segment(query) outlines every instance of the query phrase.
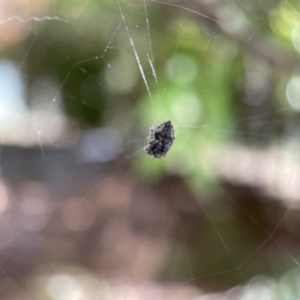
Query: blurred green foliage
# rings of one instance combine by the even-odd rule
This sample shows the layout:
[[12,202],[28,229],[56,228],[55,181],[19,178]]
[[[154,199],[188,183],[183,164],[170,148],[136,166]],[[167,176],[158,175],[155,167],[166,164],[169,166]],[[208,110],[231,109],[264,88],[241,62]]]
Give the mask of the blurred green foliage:
[[[67,116],[78,121],[83,128],[107,125],[116,127],[123,133],[134,128],[141,128],[144,136],[150,127],[170,119],[175,126],[176,138],[173,149],[164,160],[154,161],[142,154],[138,159],[139,173],[149,178],[158,178],[164,169],[187,175],[206,186],[213,176],[209,171],[210,167],[203,168],[203,159],[213,149],[237,139],[252,144],[267,143],[284,135],[288,124],[284,116],[291,113],[299,123],[298,113],[291,111],[286,96],[286,84],[294,74],[298,74],[299,56],[295,48],[300,44],[296,39],[300,25],[300,6],[298,1],[215,1],[211,3],[204,1],[185,3],[187,10],[156,2],[136,0],[115,2],[102,0],[80,1],[61,0],[55,7],[55,15],[67,21],[51,20],[24,23],[28,36],[19,42],[19,47],[3,48],[1,54],[20,63],[27,55],[23,68],[29,92],[31,85],[42,77],[50,77],[57,85],[52,88],[61,92],[63,108]],[[287,108],[284,112],[264,117],[255,123],[239,120],[277,110]],[[150,90],[149,95],[131,43],[131,37]],[[148,20],[146,16],[144,4],[146,4]],[[258,134],[268,135],[261,139]]]

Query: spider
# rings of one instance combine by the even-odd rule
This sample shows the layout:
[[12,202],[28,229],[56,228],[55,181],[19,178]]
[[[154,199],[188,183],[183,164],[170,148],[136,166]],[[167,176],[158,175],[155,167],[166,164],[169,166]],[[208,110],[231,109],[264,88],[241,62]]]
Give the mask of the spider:
[[173,126],[170,121],[168,121],[161,124],[157,127],[152,127],[150,130],[150,134],[147,138],[148,140],[148,144],[144,149],[148,155],[154,158],[160,158],[164,157],[171,148],[172,145],[175,138],[175,135]]

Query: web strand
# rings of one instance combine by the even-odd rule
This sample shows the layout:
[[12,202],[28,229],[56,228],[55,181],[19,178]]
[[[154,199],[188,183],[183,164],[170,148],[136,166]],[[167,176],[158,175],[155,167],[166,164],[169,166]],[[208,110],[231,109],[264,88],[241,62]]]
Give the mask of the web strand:
[[[201,16],[217,23],[218,23],[220,22],[216,20],[205,15],[193,10],[183,6],[178,5],[171,3],[170,3],[156,0],[152,0],[150,1],[154,2],[167,5],[179,8],[193,13]],[[185,3],[185,0],[184,1]]]
[[133,50],[135,57],[137,63],[142,77],[148,93],[152,103],[153,103],[153,101],[149,86],[147,80],[142,66],[137,52],[133,41],[126,23],[125,17],[123,13],[122,9],[118,0],[117,1],[117,2],[122,19],[128,36],[130,43],[131,46]]
[[145,13],[147,27],[147,31],[149,40],[151,55],[151,60],[152,60],[151,65],[152,67],[152,62],[154,62],[154,57],[152,43],[150,31],[149,21],[147,9],[146,0],[143,0]]

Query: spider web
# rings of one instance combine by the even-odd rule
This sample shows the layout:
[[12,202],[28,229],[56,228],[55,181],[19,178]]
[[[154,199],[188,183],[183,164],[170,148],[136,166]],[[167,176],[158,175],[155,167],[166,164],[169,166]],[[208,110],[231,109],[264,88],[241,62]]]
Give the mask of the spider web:
[[[255,17],[255,7],[245,2],[169,1],[117,1],[113,3],[102,1],[55,1],[34,6],[20,12],[13,6],[3,4],[0,77],[5,84],[1,85],[1,123],[0,174],[3,180],[1,187],[1,287],[7,299],[38,299],[45,297],[52,299],[148,299],[246,299],[256,297],[263,299],[297,299],[300,293],[297,283],[299,279],[299,252],[297,248],[297,223],[299,203],[299,172],[297,164],[297,121],[299,81],[296,68],[299,60],[298,52],[285,51],[275,43],[265,40],[269,19],[274,29],[278,25],[273,19],[283,11],[300,25],[299,4],[287,0],[272,4],[266,1],[259,1],[265,16]],[[170,119],[174,125],[176,136],[173,147],[164,160],[152,160],[143,152],[149,127]],[[235,86],[234,91],[223,88],[235,61],[240,61],[247,72],[244,78],[229,78]],[[275,81],[281,85],[278,89],[269,83],[283,71],[285,78]],[[59,68],[47,64],[48,55],[59,64]],[[237,99],[237,111],[232,115],[234,103],[227,99]],[[170,15],[170,19],[157,20],[157,16]],[[167,34],[163,37],[159,32],[162,25]],[[26,88],[29,102],[23,102]],[[13,85],[13,92],[4,90]],[[9,144],[22,145],[21,149]]]

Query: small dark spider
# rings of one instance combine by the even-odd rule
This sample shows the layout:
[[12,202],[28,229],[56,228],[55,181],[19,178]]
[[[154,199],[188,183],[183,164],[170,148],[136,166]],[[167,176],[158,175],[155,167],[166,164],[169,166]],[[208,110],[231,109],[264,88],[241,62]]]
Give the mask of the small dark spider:
[[157,128],[153,127],[150,130],[150,134],[147,138],[148,140],[148,144],[144,149],[148,155],[154,158],[159,158],[164,157],[171,148],[172,145],[175,138],[174,128],[173,127],[170,120],[159,125]]

